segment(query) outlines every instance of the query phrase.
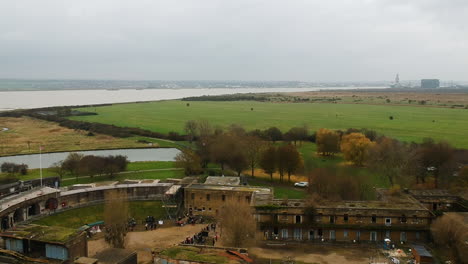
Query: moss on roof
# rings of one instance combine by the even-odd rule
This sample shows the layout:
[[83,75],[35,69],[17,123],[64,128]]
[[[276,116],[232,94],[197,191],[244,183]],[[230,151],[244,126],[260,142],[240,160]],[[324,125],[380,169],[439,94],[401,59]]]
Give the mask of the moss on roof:
[[64,243],[81,233],[74,229],[57,226],[46,226],[31,224],[29,225],[19,226],[14,230],[9,230],[3,233],[3,235],[14,237],[31,239],[40,241],[49,242],[53,242]]
[[226,257],[219,255],[212,251],[204,252],[202,253],[200,249],[195,247],[171,247],[161,252],[160,255],[169,257],[173,259],[181,260],[194,261],[210,263],[217,264],[223,264],[228,263],[231,261]]

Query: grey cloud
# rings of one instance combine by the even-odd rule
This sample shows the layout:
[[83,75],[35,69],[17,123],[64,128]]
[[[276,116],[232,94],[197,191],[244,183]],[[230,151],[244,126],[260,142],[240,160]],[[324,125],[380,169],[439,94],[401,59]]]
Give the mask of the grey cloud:
[[374,80],[391,79],[397,71],[406,79],[416,79],[430,76],[446,79],[467,79],[466,61],[468,61],[468,36],[463,16],[467,16],[468,1],[416,0],[410,2],[401,0],[334,0],[322,1],[292,0],[286,1],[268,0],[171,0],[142,0],[138,1],[108,0],[95,1],[89,0],[72,1],[54,0],[17,0],[0,2],[0,78],[93,78],[116,79],[170,79],[175,80],[192,79],[291,80]]

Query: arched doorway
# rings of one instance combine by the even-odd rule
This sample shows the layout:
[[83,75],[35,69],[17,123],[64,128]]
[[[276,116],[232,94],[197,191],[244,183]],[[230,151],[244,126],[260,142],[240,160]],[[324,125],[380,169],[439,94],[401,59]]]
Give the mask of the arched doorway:
[[28,217],[31,216],[38,215],[40,212],[40,208],[39,204],[34,204],[28,207]]
[[45,208],[49,210],[56,210],[58,206],[58,200],[55,198],[50,198],[46,201],[45,206]]
[[8,229],[10,227],[9,222],[9,218],[8,216],[4,216],[3,218],[2,216],[1,223],[1,229],[4,230]]
[[13,219],[14,223],[15,223],[19,222],[24,221],[24,215],[23,211],[24,212],[23,208],[20,208],[16,210],[15,211],[13,215]]

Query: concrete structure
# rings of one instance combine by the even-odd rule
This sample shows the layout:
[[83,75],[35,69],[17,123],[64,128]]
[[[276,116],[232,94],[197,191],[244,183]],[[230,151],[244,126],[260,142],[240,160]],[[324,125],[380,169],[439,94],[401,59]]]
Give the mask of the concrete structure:
[[157,180],[141,180],[134,183],[124,184],[118,184],[117,182],[93,184],[79,185],[72,186],[68,189],[58,189],[47,187],[43,187],[13,195],[0,199],[0,209],[1,229],[5,230],[10,228],[21,222],[43,214],[53,213],[61,210],[103,202],[107,192],[118,189],[121,190],[126,190],[127,196],[129,200],[162,200],[166,201],[169,199],[182,200],[181,186],[170,183],[161,183]]
[[21,222],[29,218],[40,214],[57,205],[57,198],[61,192],[56,189],[48,187],[43,187],[9,196],[0,200],[0,209],[1,229],[4,230],[9,228],[15,225],[15,223]]
[[435,189],[431,190],[409,190],[408,193],[417,200],[424,206],[428,209],[434,212],[437,211],[468,211],[468,208],[464,208],[464,206],[460,203],[461,199],[459,196],[451,194],[449,191],[440,189]]
[[94,264],[137,264],[138,262],[137,257],[137,253],[133,250],[114,248],[109,248],[100,252],[91,258],[85,258],[79,259],[73,263],[78,264],[89,264],[87,263]]
[[15,251],[23,255],[36,258],[42,258],[62,261],[59,263],[71,263],[76,258],[83,256],[87,256],[87,242],[86,233],[72,229],[54,226],[54,227],[34,225],[25,225],[23,226],[18,226],[13,230],[9,230],[0,234],[0,236],[5,242],[5,248],[8,250]]
[[308,205],[304,200],[290,200],[286,202],[282,200],[272,200],[270,205],[256,206],[256,218],[265,239],[280,240],[311,241],[366,242],[378,242],[388,238],[395,242],[420,241],[427,241],[429,237],[429,226],[434,215],[410,196],[404,196],[388,201],[346,201],[336,202],[324,201],[312,206]]
[[260,187],[240,186],[226,186],[218,185],[196,184],[192,184],[184,188],[184,198],[185,208],[189,214],[194,214],[216,216],[219,212],[219,211],[227,201],[233,201],[241,203],[245,203],[250,205],[268,203],[273,197],[272,189]]
[[411,247],[413,256],[416,264],[432,264],[433,262],[433,258],[431,254],[424,246],[418,245],[412,245]]
[[422,79],[421,82],[421,88],[428,89],[435,89],[440,87],[440,83],[439,79]]
[[206,180],[205,179],[205,184],[210,185],[228,185],[226,186],[240,185],[240,177],[234,177],[216,176],[208,176]]

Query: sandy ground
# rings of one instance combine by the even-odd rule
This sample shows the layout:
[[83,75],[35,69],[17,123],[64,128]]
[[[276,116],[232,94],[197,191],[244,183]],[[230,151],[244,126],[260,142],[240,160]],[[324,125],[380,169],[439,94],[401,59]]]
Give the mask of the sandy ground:
[[[187,225],[183,227],[179,227],[175,226],[159,228],[159,229],[151,231],[129,232],[126,238],[126,248],[137,251],[139,263],[148,263],[151,259],[151,250],[157,248],[166,248],[177,244],[183,241],[187,236],[192,236],[196,233],[200,232],[202,228],[206,226],[206,224],[198,224],[196,225]],[[109,247],[102,237],[88,241],[88,256],[92,256],[101,251]]]
[[[270,259],[275,260],[282,260],[290,256],[296,261],[300,261],[306,263],[329,264],[341,263],[356,264],[368,263],[370,257],[375,257],[378,255],[373,253],[373,251],[366,248],[361,249],[355,248],[351,249],[341,248],[336,248],[336,249],[329,247],[325,250],[320,250],[321,248],[313,245],[309,245],[305,248],[297,249],[288,249],[258,248],[258,247],[249,249],[249,253],[256,257],[268,260]],[[384,257],[380,259],[384,262]]]

